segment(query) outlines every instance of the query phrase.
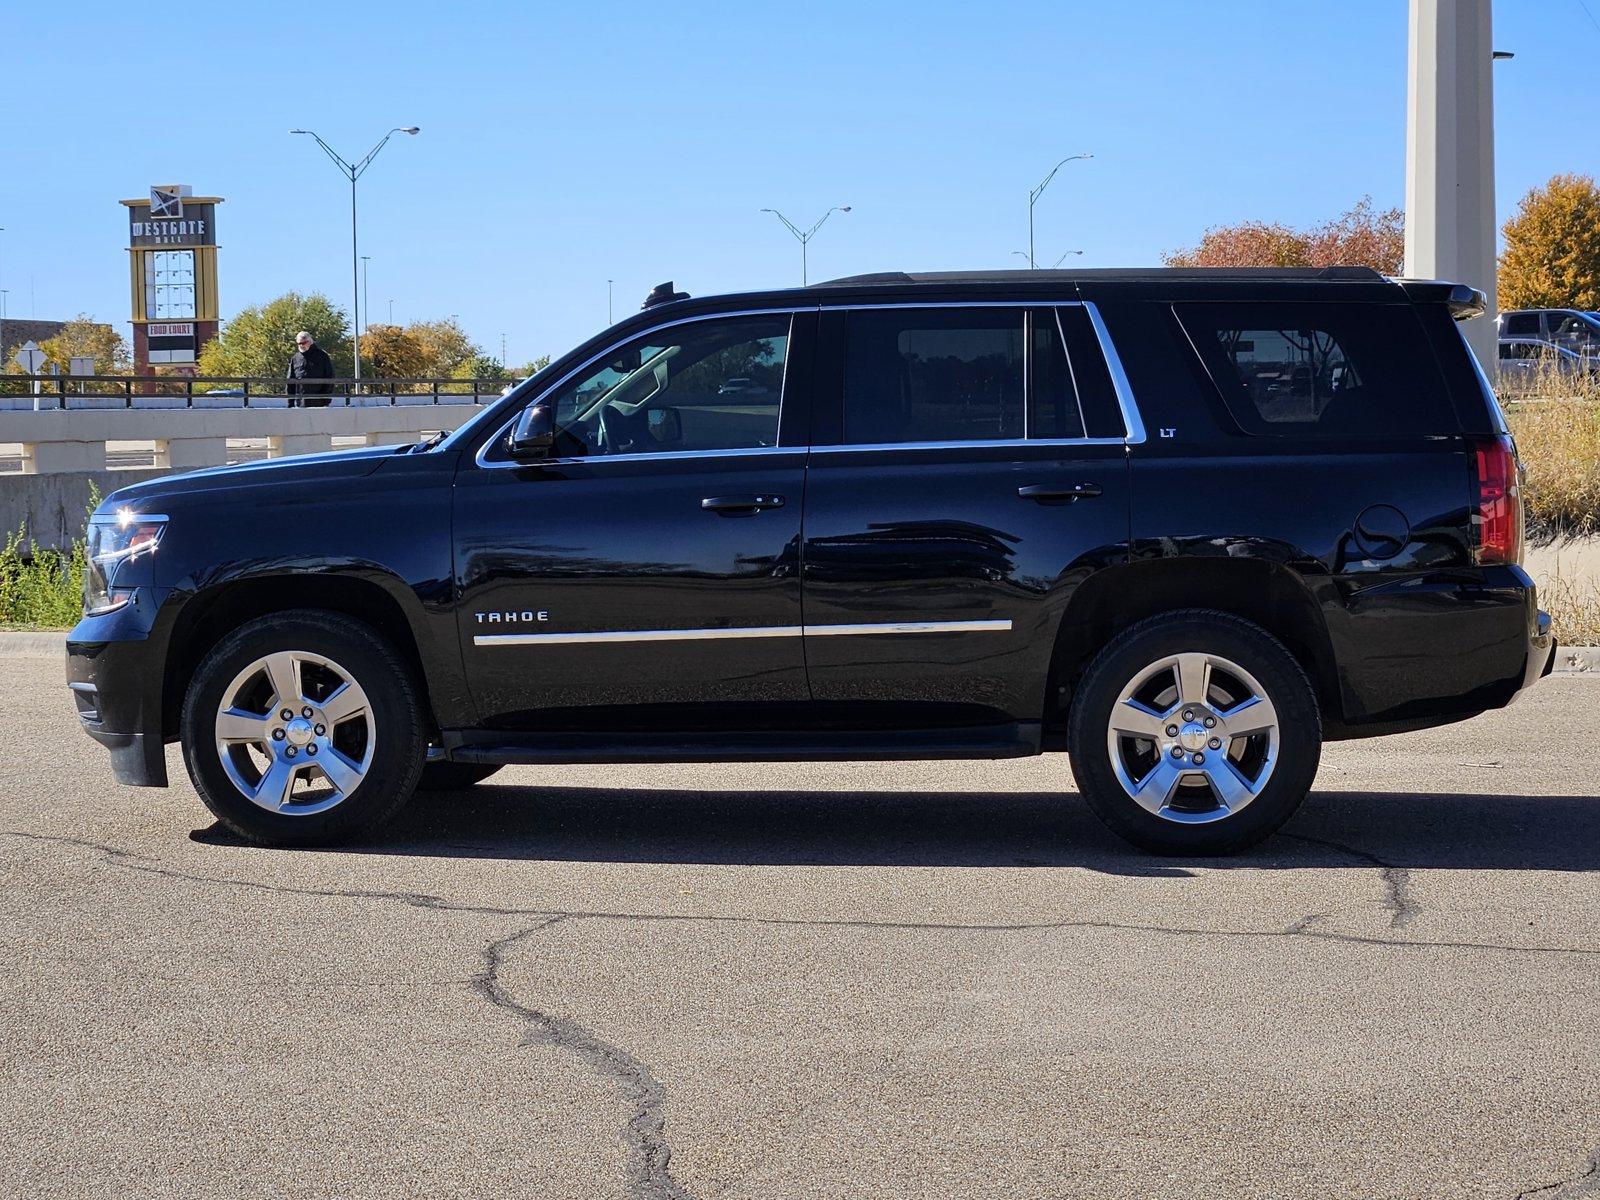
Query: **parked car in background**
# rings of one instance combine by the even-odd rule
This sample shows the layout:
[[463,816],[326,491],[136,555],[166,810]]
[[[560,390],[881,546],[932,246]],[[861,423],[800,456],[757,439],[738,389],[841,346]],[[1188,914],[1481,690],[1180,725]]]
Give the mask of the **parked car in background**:
[[1500,339],[1532,339],[1571,350],[1585,357],[1600,358],[1600,314],[1576,309],[1529,309],[1504,311],[1498,318]]
[[1514,390],[1553,375],[1574,378],[1600,376],[1600,357],[1586,356],[1570,348],[1531,338],[1501,338],[1497,347],[1501,386]]

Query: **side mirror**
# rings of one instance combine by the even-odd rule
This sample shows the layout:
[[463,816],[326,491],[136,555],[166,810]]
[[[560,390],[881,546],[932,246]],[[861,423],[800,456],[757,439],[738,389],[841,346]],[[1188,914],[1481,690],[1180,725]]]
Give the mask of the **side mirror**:
[[555,429],[553,411],[546,403],[539,403],[524,409],[517,418],[507,441],[508,452],[513,459],[534,459],[546,456],[553,449],[555,441]]

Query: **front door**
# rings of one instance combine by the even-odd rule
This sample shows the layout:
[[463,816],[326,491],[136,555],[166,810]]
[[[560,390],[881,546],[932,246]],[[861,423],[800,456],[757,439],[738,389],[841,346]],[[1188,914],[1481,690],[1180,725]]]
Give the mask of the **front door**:
[[749,721],[807,699],[801,632],[799,554],[806,448],[780,446],[780,413],[803,401],[793,371],[795,324],[805,333],[809,319],[784,313],[681,321],[617,347],[538,398],[555,408],[558,444],[543,461],[511,461],[499,437],[458,478],[455,525],[459,633],[466,670],[483,726],[510,730],[716,727],[736,711]]
[[1124,558],[1130,509],[1124,425],[1106,363],[1086,308],[1074,304],[1057,308],[987,307],[865,308],[825,316],[818,396],[826,378],[834,421],[820,419],[809,471],[803,566],[809,680],[818,707],[857,713],[857,719],[951,725],[1040,720],[1055,629],[1074,585],[1094,570]]

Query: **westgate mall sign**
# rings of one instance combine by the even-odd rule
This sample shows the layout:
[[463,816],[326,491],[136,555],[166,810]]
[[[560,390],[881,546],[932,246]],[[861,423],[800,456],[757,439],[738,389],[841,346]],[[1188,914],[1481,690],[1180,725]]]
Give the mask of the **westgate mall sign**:
[[183,193],[188,190],[174,185],[167,187],[152,187],[149,207],[130,205],[130,246],[137,247],[172,245],[187,246],[215,246],[214,207],[213,203],[188,201]]

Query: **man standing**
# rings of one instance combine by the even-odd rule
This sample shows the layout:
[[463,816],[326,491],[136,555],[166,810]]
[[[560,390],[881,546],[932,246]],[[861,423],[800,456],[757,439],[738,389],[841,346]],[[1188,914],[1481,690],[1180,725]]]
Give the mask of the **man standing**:
[[309,332],[301,330],[296,336],[297,351],[291,358],[287,375],[288,403],[290,407],[321,407],[328,406],[331,387],[325,383],[306,382],[331,379],[334,374],[330,356],[317,345]]

